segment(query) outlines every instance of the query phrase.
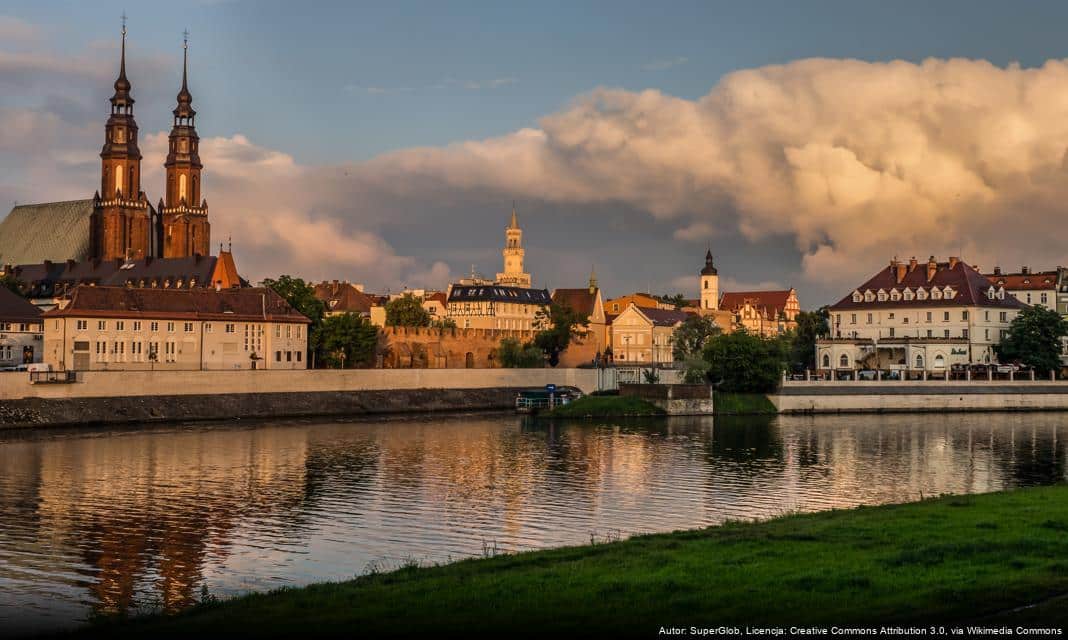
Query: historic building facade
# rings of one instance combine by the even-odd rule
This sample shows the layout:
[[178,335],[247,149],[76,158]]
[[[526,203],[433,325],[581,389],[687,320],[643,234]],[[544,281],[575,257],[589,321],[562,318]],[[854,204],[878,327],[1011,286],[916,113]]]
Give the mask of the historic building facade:
[[0,286],[0,370],[24,364],[29,364],[42,361],[43,349],[43,332],[41,312],[38,308],[6,287]]
[[994,348],[1006,333],[1012,320],[1024,306],[1002,286],[997,286],[955,256],[941,263],[932,257],[924,264],[914,258],[907,263],[895,260],[830,308],[831,337],[816,341],[816,365],[823,374],[850,377],[862,369],[885,371],[904,377],[944,375],[956,364],[997,362]]
[[524,270],[524,263],[525,251],[522,245],[522,231],[518,224],[517,213],[513,204],[510,222],[506,230],[505,246],[502,251],[503,263],[503,271],[497,274],[496,283],[516,287],[530,287],[532,283],[531,275]]
[[250,369],[307,369],[307,326],[311,321],[298,312],[273,290],[264,288],[162,290],[83,285],[76,288],[64,305],[43,315],[45,361],[57,370],[157,370]]
[[691,315],[682,311],[641,307],[631,303],[623,312],[613,319],[611,326],[611,335],[612,351],[616,365],[647,364],[656,364],[663,365],[673,363],[673,337],[675,330]]
[[100,155],[101,169],[99,188],[91,199],[15,206],[0,223],[0,265],[23,265],[72,260],[137,260],[150,257],[178,258],[210,254],[210,228],[207,204],[201,192],[201,163],[198,152],[199,140],[194,124],[196,114],[188,87],[188,47],[184,44],[182,85],[178,95],[165,165],[166,185],[158,207],[152,206],[142,183],[142,156],[138,144],[138,125],[135,119],[132,86],[126,71],[126,29],[123,25],[119,72],[110,101],[110,113],[104,127],[105,139]]
[[553,303],[567,306],[584,317],[588,324],[584,327],[576,327],[586,342],[591,342],[597,353],[604,354],[610,343],[607,333],[607,317],[595,273],[591,272],[588,285],[584,288],[568,289],[563,288],[554,290],[551,297]]

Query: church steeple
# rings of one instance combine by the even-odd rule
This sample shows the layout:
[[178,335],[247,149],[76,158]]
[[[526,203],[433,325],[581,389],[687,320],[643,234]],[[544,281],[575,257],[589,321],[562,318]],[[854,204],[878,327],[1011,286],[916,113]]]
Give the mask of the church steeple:
[[199,156],[199,138],[195,128],[196,111],[192,107],[192,96],[188,87],[188,31],[183,36],[183,60],[182,83],[177,98],[177,106],[173,111],[174,119],[169,138],[168,154],[165,161],[166,181],[164,204],[160,209],[162,229],[162,257],[186,257],[198,254],[207,256],[210,249],[210,226],[207,219],[208,213],[206,200],[202,198],[200,181],[202,165]]
[[526,287],[531,287],[531,275],[524,271],[524,256],[525,252],[522,246],[522,231],[519,226],[514,201],[510,221],[506,229],[506,239],[505,246],[502,252],[503,256],[503,271],[497,274],[497,283],[511,286]]
[[102,161],[101,190],[91,224],[92,256],[108,260],[116,258],[141,257],[149,255],[151,251],[148,204],[140,188],[140,162],[142,158],[138,145],[138,128],[133,115],[134,100],[131,95],[131,84],[126,74],[125,49],[127,30],[123,15],[119,75],[114,84],[115,93],[110,100],[111,106],[110,115],[105,126],[105,140],[100,156]]

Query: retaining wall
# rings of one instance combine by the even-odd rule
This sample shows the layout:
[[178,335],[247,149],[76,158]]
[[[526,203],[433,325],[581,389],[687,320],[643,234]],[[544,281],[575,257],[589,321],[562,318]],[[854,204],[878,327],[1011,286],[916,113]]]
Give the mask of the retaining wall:
[[905,383],[898,382],[886,383],[859,382],[847,383],[788,383],[777,393],[768,396],[780,413],[823,413],[1008,411],[1068,410],[1068,382],[1030,382],[984,381],[951,383],[947,382]]

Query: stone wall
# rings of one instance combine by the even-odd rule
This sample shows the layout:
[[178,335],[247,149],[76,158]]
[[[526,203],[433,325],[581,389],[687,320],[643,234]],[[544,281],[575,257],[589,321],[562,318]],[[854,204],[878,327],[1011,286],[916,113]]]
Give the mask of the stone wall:
[[[509,337],[524,343],[532,341],[537,332],[522,330],[475,329],[447,329],[408,327],[385,327],[381,329],[379,348],[381,367],[389,369],[494,368],[500,367],[495,353],[502,340]],[[591,335],[589,339],[577,339],[561,356],[560,367],[572,367],[591,362],[598,351],[595,338]]]
[[875,383],[871,382],[837,383],[791,383],[783,387],[778,394],[768,394],[769,398],[780,413],[881,413],[906,412],[995,411],[1013,411],[1068,410],[1068,382],[1012,382],[1002,381],[942,382],[918,383]]

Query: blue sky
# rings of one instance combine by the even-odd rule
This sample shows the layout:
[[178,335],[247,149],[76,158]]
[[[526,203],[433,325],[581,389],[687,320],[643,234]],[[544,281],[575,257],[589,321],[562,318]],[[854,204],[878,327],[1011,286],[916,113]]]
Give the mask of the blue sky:
[[[0,14],[33,27],[33,37],[5,39],[0,52],[78,60],[117,44],[120,13],[129,15],[129,67],[143,135],[167,130],[177,79],[182,29],[190,29],[191,85],[201,136],[248,140],[259,154],[282,153],[297,166],[345,176],[386,173],[391,180],[409,180],[395,162],[381,171],[375,160],[418,147],[436,148],[511,136],[523,128],[542,129],[545,116],[574,113],[573,106],[599,88],[623,89],[629,96],[650,88],[664,96],[657,109],[674,96],[699,106],[726,74],[819,57],[841,67],[847,60],[920,62],[931,57],[987,61],[1000,71],[1014,62],[1029,68],[1065,56],[1068,4],[969,2],[544,2],[532,3],[476,2],[306,3],[263,1],[162,3],[8,1]],[[399,280],[343,260],[305,269],[307,277],[343,276],[387,286],[446,283],[416,281],[457,275],[475,261],[483,272],[495,272],[501,225],[513,196],[521,201],[532,255],[528,259],[553,286],[573,284],[579,264],[600,263],[603,282],[619,289],[682,289],[680,277],[700,267],[704,247],[709,245],[731,265],[738,286],[795,285],[821,303],[841,293],[842,281],[820,278],[819,247],[824,242],[841,254],[844,241],[826,229],[776,227],[729,178],[693,191],[685,202],[661,207],[653,193],[574,197],[557,196],[558,182],[524,182],[524,189],[513,189],[508,178],[484,178],[479,168],[475,188],[434,164],[435,186],[388,198],[354,188],[346,194],[365,203],[351,213],[327,205],[292,214],[314,222],[338,221],[316,229],[369,234],[366,242],[384,244],[410,273]],[[103,82],[83,89],[31,86],[9,79],[0,108],[26,108],[88,118],[109,89]],[[986,262],[1037,254],[969,243],[962,220],[953,240],[909,237],[885,252],[932,252],[967,244]],[[41,172],[27,172],[26,184],[0,184],[0,198],[52,200]],[[880,254],[849,272],[849,277],[868,274],[892,256]],[[217,229],[240,234],[241,228],[224,212]],[[1020,205],[1029,194],[1014,194],[999,209]],[[692,225],[701,219],[716,229],[705,237]],[[644,252],[640,269],[620,254]],[[210,201],[212,158],[207,157],[205,187]],[[867,193],[866,206],[879,208],[882,194]],[[1052,249],[1036,253],[1048,262],[1061,259]],[[0,145],[0,166],[15,152]],[[873,67],[857,76],[887,73],[887,67]],[[773,207],[778,216],[791,209],[788,203]],[[695,201],[718,201],[706,212]]]

